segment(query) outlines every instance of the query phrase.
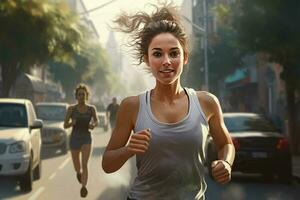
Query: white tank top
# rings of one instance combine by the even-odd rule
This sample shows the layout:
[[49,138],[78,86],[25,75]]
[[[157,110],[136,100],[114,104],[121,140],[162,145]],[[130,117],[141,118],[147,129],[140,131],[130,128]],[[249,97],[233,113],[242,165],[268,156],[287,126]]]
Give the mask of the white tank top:
[[204,178],[204,168],[203,164],[205,157],[205,144],[208,132],[208,124],[205,117],[198,100],[196,92],[192,89],[184,88],[189,100],[189,106],[188,113],[181,121],[174,123],[163,123],[158,121],[152,113],[150,103],[150,91],[145,92],[139,96],[140,105],[134,132],[150,128],[152,137],[148,149],[145,154],[136,156],[138,173],[129,193],[129,198],[140,200],[197,200],[204,199],[204,193],[207,187]]

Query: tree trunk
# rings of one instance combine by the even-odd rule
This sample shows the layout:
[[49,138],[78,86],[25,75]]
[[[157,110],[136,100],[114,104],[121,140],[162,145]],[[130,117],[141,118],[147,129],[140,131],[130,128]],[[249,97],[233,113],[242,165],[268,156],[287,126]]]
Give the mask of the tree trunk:
[[2,67],[2,91],[1,96],[4,98],[8,98],[10,90],[14,83],[16,79],[17,75],[17,65],[13,64],[3,64]]
[[288,126],[288,130],[289,138],[291,146],[291,150],[293,154],[297,154],[297,148],[298,144],[297,139],[296,119],[297,115],[296,114],[295,95],[295,88],[293,84],[287,81],[286,82],[286,90],[287,106],[287,110]]

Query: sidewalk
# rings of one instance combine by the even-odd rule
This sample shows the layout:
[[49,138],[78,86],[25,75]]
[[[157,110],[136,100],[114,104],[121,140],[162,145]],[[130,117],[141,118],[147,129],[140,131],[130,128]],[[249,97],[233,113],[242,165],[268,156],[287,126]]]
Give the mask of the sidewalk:
[[300,156],[293,156],[292,159],[292,172],[293,176],[300,180]]

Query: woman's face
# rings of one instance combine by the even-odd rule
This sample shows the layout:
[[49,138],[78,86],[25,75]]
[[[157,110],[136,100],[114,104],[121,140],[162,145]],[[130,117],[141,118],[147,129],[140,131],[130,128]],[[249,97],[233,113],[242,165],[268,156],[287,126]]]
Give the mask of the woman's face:
[[170,33],[162,33],[155,36],[152,40],[148,48],[148,54],[145,58],[145,63],[149,66],[152,73],[158,82],[165,84],[171,84],[178,80],[182,72],[183,66],[187,61],[187,57],[184,52],[182,46],[177,38]]
[[83,89],[79,89],[77,92],[76,98],[78,102],[85,102],[87,99],[87,94],[85,90]]

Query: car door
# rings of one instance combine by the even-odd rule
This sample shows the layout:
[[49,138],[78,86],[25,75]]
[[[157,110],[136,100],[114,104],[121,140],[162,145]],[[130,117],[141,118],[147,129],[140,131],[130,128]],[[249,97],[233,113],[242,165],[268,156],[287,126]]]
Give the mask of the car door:
[[[30,129],[30,134],[32,147],[33,153],[34,154],[33,161],[34,163],[38,162],[40,158],[41,140],[41,136],[40,129]],[[35,120],[37,119],[35,111],[33,107],[32,103],[28,103],[28,111],[29,121],[29,125],[32,125]]]

